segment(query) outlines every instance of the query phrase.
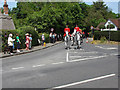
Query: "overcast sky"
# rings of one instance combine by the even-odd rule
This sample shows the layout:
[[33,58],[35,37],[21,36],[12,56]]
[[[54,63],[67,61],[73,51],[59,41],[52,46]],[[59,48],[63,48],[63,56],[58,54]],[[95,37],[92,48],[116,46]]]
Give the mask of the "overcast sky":
[[[115,13],[118,13],[118,3],[120,0],[112,0],[112,1],[111,0],[103,0],[109,8]],[[17,2],[15,0],[7,0],[7,3],[9,5],[9,8],[13,8],[13,7],[16,7],[16,4]],[[86,4],[91,5],[93,1],[97,1],[97,0],[81,0],[86,3]],[[0,0],[0,7],[3,7],[3,4],[4,4],[4,0]],[[41,0],[38,0],[38,1],[41,1]],[[72,0],[69,0],[69,1],[72,1]],[[62,0],[60,0],[61,2]],[[76,0],[77,2],[78,0]],[[36,0],[33,0],[36,1]],[[52,0],[51,0],[52,1]],[[75,0],[74,0],[75,1]],[[114,1],[114,2],[113,2]]]

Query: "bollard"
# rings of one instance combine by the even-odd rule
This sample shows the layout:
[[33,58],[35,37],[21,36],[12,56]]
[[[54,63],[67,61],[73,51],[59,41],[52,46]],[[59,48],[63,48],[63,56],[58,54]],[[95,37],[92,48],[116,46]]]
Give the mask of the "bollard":
[[46,44],[45,41],[43,46],[46,47]]

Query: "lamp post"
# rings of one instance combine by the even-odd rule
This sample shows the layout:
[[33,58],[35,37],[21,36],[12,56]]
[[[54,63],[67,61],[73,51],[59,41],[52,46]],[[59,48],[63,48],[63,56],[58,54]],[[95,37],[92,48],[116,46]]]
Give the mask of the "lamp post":
[[110,22],[108,22],[109,26],[109,43],[110,41]]

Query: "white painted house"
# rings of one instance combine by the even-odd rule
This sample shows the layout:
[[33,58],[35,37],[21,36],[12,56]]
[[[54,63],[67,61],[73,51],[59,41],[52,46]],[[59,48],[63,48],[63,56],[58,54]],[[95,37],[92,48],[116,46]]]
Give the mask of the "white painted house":
[[[110,19],[106,22],[104,22],[106,23],[102,22],[96,27],[96,30],[105,31],[110,31],[108,30],[113,31],[118,31],[118,30],[120,27],[120,18],[118,19]],[[107,29],[107,26],[111,24],[113,24],[115,28],[111,29]],[[104,25],[105,27],[105,29],[99,29],[100,24],[101,25]]]

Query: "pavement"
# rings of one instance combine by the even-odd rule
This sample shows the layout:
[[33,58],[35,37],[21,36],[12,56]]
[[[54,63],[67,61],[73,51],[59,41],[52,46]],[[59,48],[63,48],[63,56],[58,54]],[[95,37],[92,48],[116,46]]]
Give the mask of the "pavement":
[[[107,90],[118,90],[113,88],[118,88],[118,80],[119,76],[118,69],[118,46],[116,45],[95,45],[88,43],[84,42],[82,45],[81,49],[74,49],[74,46],[70,49],[66,50],[64,44],[65,43],[60,43],[51,47],[33,52],[15,56],[11,57],[7,57],[2,59],[2,71],[1,69],[2,75],[2,87],[5,88],[12,88],[15,90],[14,88],[20,88],[22,89],[17,89],[20,90],[30,90],[26,88],[33,88],[33,90],[36,90],[36,88],[39,90],[43,90],[47,89],[50,90],[66,88],[75,88],[79,90],[85,90],[81,88],[90,88],[87,90],[96,90],[94,89],[89,89],[92,88],[112,88]],[[100,89],[95,89],[98,90]],[[106,89],[101,89],[104,90]]]
[[18,55],[29,53],[40,50],[45,49],[52,46],[56,45],[62,42],[63,41],[57,41],[57,42],[53,44],[54,43],[47,43],[46,46],[38,45],[40,46],[35,46],[30,50],[28,51],[24,49],[19,50],[22,52],[17,53],[15,49],[14,52],[16,52],[12,55],[8,54],[0,53],[0,58],[4,58],[13,56]]

